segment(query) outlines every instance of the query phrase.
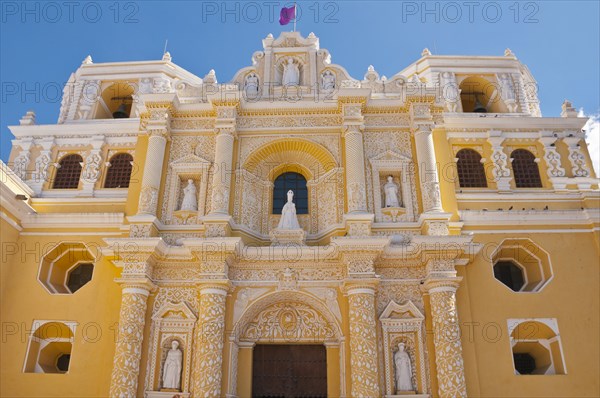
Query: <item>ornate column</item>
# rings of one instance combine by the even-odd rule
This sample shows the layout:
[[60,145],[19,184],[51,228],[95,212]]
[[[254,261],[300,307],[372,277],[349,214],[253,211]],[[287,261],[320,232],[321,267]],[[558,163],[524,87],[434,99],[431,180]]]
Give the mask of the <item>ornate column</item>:
[[118,332],[111,378],[110,397],[137,397],[137,389],[144,331],[147,302],[152,286],[149,280],[141,282],[122,282],[122,296]]
[[502,145],[504,138],[501,131],[490,130],[488,133],[488,141],[491,145],[492,151],[491,159],[493,163],[492,173],[494,177],[499,192],[508,192],[511,190],[510,186],[510,182],[512,179],[511,173],[507,166],[508,164],[508,157],[506,154]]
[[156,216],[158,201],[158,194],[160,187],[166,145],[169,138],[170,124],[170,110],[166,108],[150,110],[151,116],[147,123],[148,145],[147,153],[145,162],[138,208],[138,214],[144,214]]
[[90,143],[92,148],[85,159],[81,164],[82,168],[82,172],[81,176],[83,189],[79,196],[93,196],[95,185],[100,175],[101,159],[101,149],[105,142],[105,137],[101,135],[93,136]]
[[122,267],[121,278],[116,280],[122,287],[122,294],[121,305],[109,395],[113,398],[119,397],[137,397],[138,382],[148,296],[156,289],[151,280],[153,264],[151,257],[156,246],[160,241],[156,239],[141,243],[133,243],[130,239],[116,240],[107,240],[113,252],[119,259],[112,262],[118,267]]
[[585,156],[581,150],[580,143],[582,140],[582,138],[578,136],[574,133],[575,134],[570,134],[570,136],[563,139],[568,148],[569,154],[568,158],[572,166],[571,170],[574,177],[590,177],[590,169],[587,164]]
[[365,280],[360,282],[354,281],[345,283],[345,289],[348,297],[349,317],[349,334],[351,371],[351,397],[376,397],[380,396],[379,386],[378,357],[376,326],[376,313],[375,302],[376,280]]
[[348,201],[348,213],[366,213],[366,197],[365,174],[364,149],[362,131],[364,127],[364,119],[362,115],[362,105],[358,103],[343,104],[343,127],[344,129],[343,136],[345,144],[346,189]]
[[230,222],[232,217],[229,213],[229,206],[232,187],[233,161],[234,146],[236,137],[236,129],[237,101],[227,102],[222,102],[214,99],[213,103],[216,108],[217,117],[215,123],[216,144],[215,147],[215,159],[213,170],[211,210],[208,216],[204,218],[205,230],[206,237],[224,237],[230,235]]
[[200,304],[199,317],[195,332],[194,343],[193,386],[192,392],[194,397],[221,397],[221,391],[225,321],[226,299],[230,286],[228,281],[216,281],[212,283],[205,283],[200,286]]
[[389,238],[372,237],[360,238],[339,237],[332,239],[332,244],[338,247],[343,261],[346,265],[348,278],[344,281],[344,290],[348,299],[348,305],[351,385],[350,397],[380,397],[379,384],[378,353],[378,345],[376,329],[376,318],[375,295],[377,285],[379,280],[375,274],[375,261],[389,242]]
[[35,160],[35,168],[27,181],[27,185],[29,185],[35,193],[36,196],[40,196],[45,182],[50,182],[49,167],[52,163],[52,148],[54,145],[54,137],[48,137],[36,142],[37,145],[42,146],[39,154]]
[[33,144],[33,137],[26,137],[18,139],[12,140],[13,147],[19,146],[21,150],[18,155],[14,158],[13,162],[12,169],[16,176],[18,176],[22,181],[26,181],[28,175],[29,170],[28,169],[30,161],[30,151]]
[[430,213],[443,212],[436,159],[433,140],[432,130],[434,126],[430,111],[430,104],[411,103],[411,118],[413,127],[419,172],[422,189],[423,203],[423,212]]
[[565,170],[562,166],[561,157],[555,147],[557,139],[552,131],[541,131],[539,140],[544,147],[544,159],[546,163],[546,172],[551,183],[552,183],[555,190],[565,190],[568,179],[564,176],[566,175]]
[[223,364],[223,352],[225,336],[226,299],[232,285],[228,279],[229,262],[241,243],[241,238],[209,239],[183,239],[183,245],[188,247],[200,264],[200,282],[198,287],[200,299],[198,320],[195,328],[194,337],[192,376],[193,383],[192,388],[192,397],[219,397],[226,395],[228,391],[221,392]]
[[461,333],[458,318],[456,302],[456,291],[462,278],[456,277],[456,272],[454,268],[454,259],[432,259],[427,262],[427,270],[428,274],[424,286],[430,297],[434,338],[435,355],[438,383],[438,393],[441,398],[450,397],[466,397],[467,394],[462,354]]

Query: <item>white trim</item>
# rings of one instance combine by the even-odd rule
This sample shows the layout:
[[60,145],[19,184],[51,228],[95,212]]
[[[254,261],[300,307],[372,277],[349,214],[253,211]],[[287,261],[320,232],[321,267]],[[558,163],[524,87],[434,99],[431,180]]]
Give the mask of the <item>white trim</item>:
[[362,287],[363,288],[351,288],[347,290],[347,295],[364,294],[375,295],[375,289],[370,288],[366,288]]
[[46,213],[44,214],[31,214],[24,217],[22,223],[23,228],[76,228],[80,227],[85,228],[120,228],[124,221],[124,213]]
[[123,236],[123,234],[118,232],[105,232],[101,231],[93,232],[82,232],[75,231],[71,232],[21,232],[20,235],[23,236],[82,236]]
[[211,288],[203,288],[200,290],[200,294],[219,294],[217,295],[227,296],[227,292],[225,289]]
[[24,229],[20,226],[19,226],[17,222],[16,222],[5,213],[6,212],[0,211],[0,218],[4,220],[11,226],[18,231],[20,232]]
[[148,290],[140,288],[134,287],[126,287],[122,289],[122,294],[141,294],[147,297],[150,293]]

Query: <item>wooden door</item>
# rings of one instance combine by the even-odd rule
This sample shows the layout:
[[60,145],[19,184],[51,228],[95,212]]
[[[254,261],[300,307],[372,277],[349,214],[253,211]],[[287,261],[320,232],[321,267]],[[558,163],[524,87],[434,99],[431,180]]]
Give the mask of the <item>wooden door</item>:
[[323,345],[255,345],[253,353],[253,366],[252,397],[257,398],[293,398],[300,397],[323,398],[327,397],[327,375],[326,350]]

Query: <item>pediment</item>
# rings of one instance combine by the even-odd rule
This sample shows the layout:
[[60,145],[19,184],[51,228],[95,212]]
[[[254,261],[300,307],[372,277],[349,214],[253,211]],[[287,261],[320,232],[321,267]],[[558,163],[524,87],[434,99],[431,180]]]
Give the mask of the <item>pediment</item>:
[[167,302],[161,306],[154,316],[153,315],[153,320],[167,320],[165,319],[173,320],[190,321],[195,322],[197,319],[190,307],[184,302],[172,303],[174,302]]
[[301,36],[300,32],[282,32],[276,40],[270,35],[265,39],[263,41],[263,45],[265,50],[269,48],[289,48],[304,47],[308,50],[309,48],[319,50],[319,40],[314,33],[311,33],[305,38]]
[[411,159],[396,152],[391,150],[387,150],[387,151],[381,153],[370,159],[370,162],[376,162],[383,161],[388,162],[390,161],[409,162],[411,161]]
[[424,320],[424,316],[414,304],[409,300],[402,304],[397,304],[393,299],[387,306],[381,315],[379,320],[397,320],[395,319],[404,320]]
[[188,164],[199,165],[209,164],[211,163],[207,160],[202,158],[194,154],[188,154],[174,161],[169,164],[173,167],[175,167],[179,165],[190,165]]

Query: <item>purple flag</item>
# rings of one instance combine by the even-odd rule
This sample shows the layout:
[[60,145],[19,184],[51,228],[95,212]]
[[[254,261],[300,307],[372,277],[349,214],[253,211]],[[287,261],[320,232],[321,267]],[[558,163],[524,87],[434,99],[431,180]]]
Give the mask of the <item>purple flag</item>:
[[284,7],[281,9],[279,21],[280,25],[287,25],[288,23],[296,18],[296,13],[295,4],[294,6],[288,7],[289,8]]

